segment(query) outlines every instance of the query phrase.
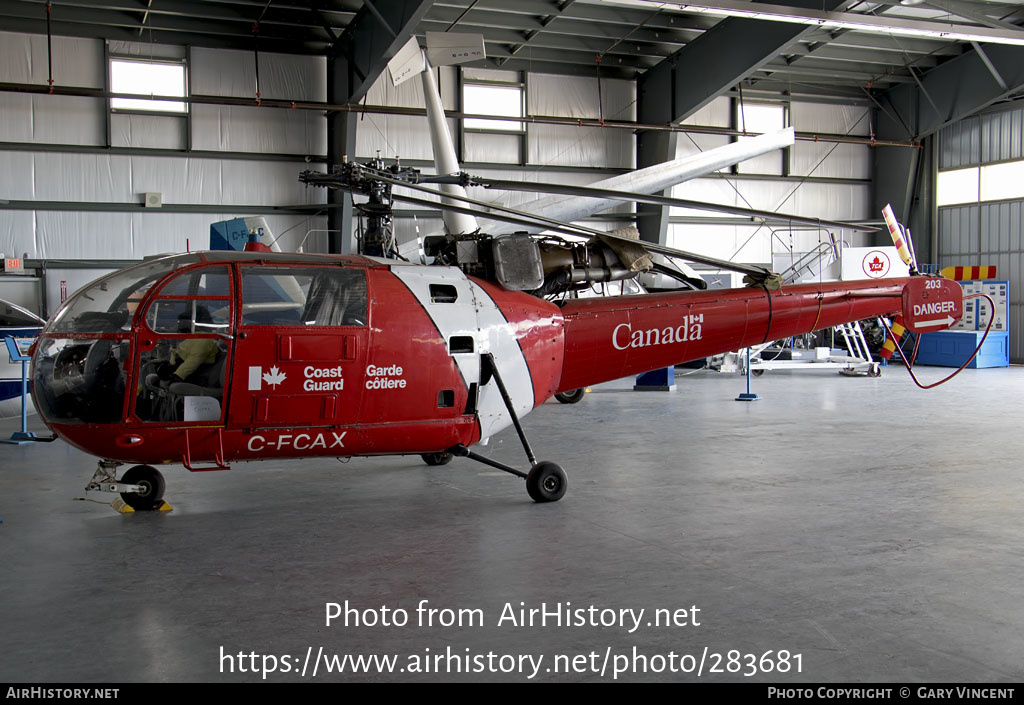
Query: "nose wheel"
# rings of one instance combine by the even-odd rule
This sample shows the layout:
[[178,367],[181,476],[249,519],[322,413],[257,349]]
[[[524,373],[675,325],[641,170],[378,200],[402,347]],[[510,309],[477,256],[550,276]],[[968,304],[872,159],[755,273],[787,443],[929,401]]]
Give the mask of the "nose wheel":
[[137,511],[148,511],[158,509],[163,503],[163,498],[166,486],[165,479],[159,471],[149,465],[137,465],[125,472],[121,479],[121,484],[138,486],[138,490],[133,492],[121,492],[120,495],[124,502]]
[[85,487],[86,491],[98,491],[119,493],[124,504],[136,511],[171,510],[163,499],[166,485],[163,475],[156,468],[146,465],[136,465],[125,472],[120,480],[116,480],[116,469],[121,463],[108,460],[100,460],[91,482]]

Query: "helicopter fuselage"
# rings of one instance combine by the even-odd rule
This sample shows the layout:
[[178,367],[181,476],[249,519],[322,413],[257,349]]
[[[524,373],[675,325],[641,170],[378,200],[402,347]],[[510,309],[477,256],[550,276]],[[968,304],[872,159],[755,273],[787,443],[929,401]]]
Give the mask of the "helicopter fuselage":
[[[38,411],[58,437],[105,460],[151,464],[182,463],[191,469],[214,469],[233,462],[273,458],[430,453],[481,442],[513,423],[490,364],[494,365],[519,417],[559,392],[868,317],[899,313],[911,288],[917,302],[926,287],[909,279],[796,285],[773,291],[760,287],[569,300],[560,305],[465,275],[459,268],[412,265],[364,257],[219,252],[174,256],[137,265],[94,283],[72,298],[41,334],[34,353],[33,380]],[[952,302],[945,312],[959,317],[959,287],[943,285],[928,301]]]

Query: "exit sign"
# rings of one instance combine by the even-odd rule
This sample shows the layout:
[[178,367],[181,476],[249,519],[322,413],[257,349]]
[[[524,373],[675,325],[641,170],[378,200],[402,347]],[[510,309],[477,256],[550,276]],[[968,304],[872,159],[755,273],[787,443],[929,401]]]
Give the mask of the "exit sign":
[[3,266],[2,272],[10,274],[21,274],[25,273],[22,258],[5,258],[2,260]]

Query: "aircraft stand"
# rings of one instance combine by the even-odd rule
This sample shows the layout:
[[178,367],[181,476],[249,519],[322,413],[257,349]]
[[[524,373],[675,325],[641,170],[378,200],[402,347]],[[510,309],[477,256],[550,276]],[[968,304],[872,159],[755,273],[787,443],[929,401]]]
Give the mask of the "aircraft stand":
[[0,440],[0,443],[18,445],[36,442],[51,442],[57,437],[38,437],[33,433],[27,431],[27,400],[28,396],[27,373],[27,366],[31,358],[20,351],[13,337],[5,336],[4,339],[11,362],[20,362],[22,375],[21,410],[21,432],[14,432],[9,440]]
[[750,360],[750,350],[749,346],[746,350],[746,392],[739,395],[735,400],[738,401],[755,401],[761,398],[755,393],[751,393],[750,388],[750,379],[751,375]]
[[567,478],[562,468],[555,463],[547,461],[538,462],[522,427],[492,354],[488,353],[480,357],[488,367],[487,371],[494,379],[531,465],[530,471],[525,473],[501,462],[482,456],[461,445],[448,449],[452,454],[468,458],[525,479],[527,484],[527,490],[533,500],[539,503],[558,501],[565,493],[567,486]]

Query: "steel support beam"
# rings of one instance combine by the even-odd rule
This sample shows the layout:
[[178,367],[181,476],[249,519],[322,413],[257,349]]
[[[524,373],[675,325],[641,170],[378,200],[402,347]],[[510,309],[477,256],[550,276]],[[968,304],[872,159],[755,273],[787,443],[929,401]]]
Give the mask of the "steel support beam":
[[[676,123],[686,118],[778,56],[780,50],[814,30],[809,27],[738,18],[727,18],[640,76],[637,83],[639,122],[653,124]],[[637,137],[638,169],[675,158],[677,134],[640,131]],[[638,204],[638,227],[642,240],[666,245],[669,216],[669,207]],[[832,10],[847,5],[846,0],[791,0],[794,7],[811,7]]]
[[[637,169],[675,159],[679,133],[660,131],[645,131],[637,134]],[[669,222],[670,206],[637,203],[637,224],[641,240],[667,246],[667,234]],[[671,188],[659,195],[672,196]]]
[[[351,193],[333,189],[327,189],[328,204],[334,205],[328,209],[328,252],[347,254],[352,253],[352,226],[354,211]],[[346,159],[355,158],[356,150],[356,131],[359,115],[349,111],[329,111],[327,115],[328,169],[340,164]],[[345,102],[354,78],[347,62],[342,59],[327,59],[328,102],[333,103]]]
[[[432,0],[394,0],[387,2],[365,4],[335,43],[332,55],[327,57],[328,104],[357,104],[385,69],[388,61],[414,35],[416,27],[433,4]],[[328,209],[328,246],[331,253],[348,253],[352,251],[352,234],[353,208],[351,194],[328,189],[328,203],[336,206]],[[327,111],[328,166],[340,164],[345,157],[355,157],[357,116],[349,111]]]
[[[934,136],[942,127],[970,116],[995,102],[1024,91],[1024,47],[989,44],[984,46],[984,56],[973,50],[942,64],[922,76],[918,83],[901,85],[888,90],[879,97],[876,121],[876,135],[881,140],[913,138],[919,140]],[[873,215],[889,202],[900,221],[910,226],[922,245],[930,239],[931,182],[930,174],[934,167],[926,159],[930,150],[900,150],[879,146],[874,149],[874,182]]]
[[[638,118],[640,122],[659,123],[677,122],[689,116],[776,57],[783,48],[812,31],[813,27],[743,18],[726,18],[681,49],[644,73],[638,80]],[[850,0],[791,0],[789,4],[796,8],[834,10],[848,5]]]
[[354,103],[362,99],[395,54],[415,33],[415,29],[433,4],[433,0],[390,0],[386,2],[375,2],[371,12],[366,5],[356,15],[333,47],[333,55],[328,57],[328,61],[342,64],[345,71],[353,77],[347,88],[348,96],[337,95],[331,102]]

